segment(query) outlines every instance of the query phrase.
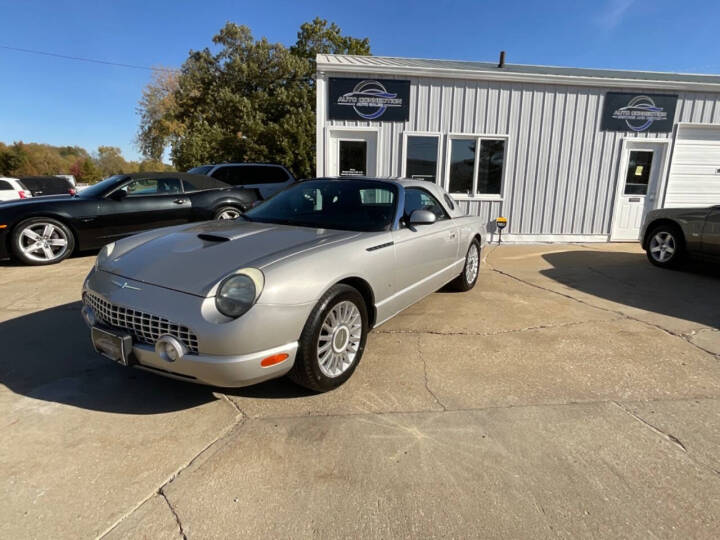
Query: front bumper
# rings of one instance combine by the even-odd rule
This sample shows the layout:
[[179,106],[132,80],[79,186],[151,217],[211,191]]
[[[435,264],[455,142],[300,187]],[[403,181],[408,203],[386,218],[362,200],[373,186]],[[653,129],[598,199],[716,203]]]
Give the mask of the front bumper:
[[[133,355],[135,363],[131,366],[172,378],[220,387],[239,387],[251,385],[282,376],[293,367],[298,344],[294,342],[272,349],[244,355],[232,356],[187,355],[176,361],[172,362],[162,359],[151,346],[139,344],[133,345]],[[281,363],[266,367],[261,366],[261,361],[265,358],[283,353],[289,356]]]
[[[147,339],[150,329],[145,326],[136,326],[134,330],[120,324],[111,323],[100,318],[95,322],[98,327],[133,334],[132,366],[173,378],[222,387],[238,387],[250,385],[281,376],[288,372],[294,364],[300,334],[312,305],[271,305],[257,304],[239,319],[223,323],[214,322],[204,315],[208,299],[125,279],[102,271],[92,270],[83,287],[83,299],[89,293],[132,313],[124,313],[122,323],[141,312],[189,327],[197,339],[197,349],[172,362],[156,353],[153,341]],[[261,366],[262,359],[279,354],[288,354],[287,360],[268,366]]]

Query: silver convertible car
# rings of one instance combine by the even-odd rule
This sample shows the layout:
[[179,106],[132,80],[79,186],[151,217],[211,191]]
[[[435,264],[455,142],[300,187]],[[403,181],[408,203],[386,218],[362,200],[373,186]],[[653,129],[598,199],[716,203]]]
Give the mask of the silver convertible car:
[[245,386],[288,374],[295,382],[317,391],[329,391],[349,379],[363,355],[367,332],[448,283],[460,292],[470,290],[476,283],[486,228],[479,217],[465,216],[450,196],[435,184],[423,181],[346,178],[308,180],[293,185],[235,220],[188,224],[146,232],[104,246],[83,286],[83,316],[90,328],[95,350],[114,361],[175,378],[224,387]]

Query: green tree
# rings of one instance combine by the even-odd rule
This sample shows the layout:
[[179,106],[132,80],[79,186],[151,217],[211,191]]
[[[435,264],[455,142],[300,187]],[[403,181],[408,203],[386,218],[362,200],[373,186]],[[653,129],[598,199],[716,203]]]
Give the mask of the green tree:
[[89,158],[84,160],[82,164],[81,171],[82,172],[81,176],[82,182],[92,184],[98,181],[103,178],[103,176],[100,170],[97,166],[92,159]]
[[311,78],[314,82],[316,54],[323,54],[371,55],[369,38],[360,39],[348,36],[343,36],[340,27],[334,22],[329,25],[327,20],[317,17],[311,22],[303,23],[297,35],[297,41],[290,49],[292,54],[308,60],[311,65]]
[[318,18],[301,26],[296,44],[289,48],[262,38],[256,40],[247,26],[227,23],[213,39],[217,53],[207,49],[191,52],[178,75],[172,78],[156,76],[146,88],[139,103],[140,125],[138,133],[138,146],[147,158],[158,159],[170,145],[173,164],[181,171],[203,163],[226,161],[267,161],[283,163],[301,177],[314,174],[315,138],[315,54],[323,53],[369,54],[369,40],[343,36],[338,26]]

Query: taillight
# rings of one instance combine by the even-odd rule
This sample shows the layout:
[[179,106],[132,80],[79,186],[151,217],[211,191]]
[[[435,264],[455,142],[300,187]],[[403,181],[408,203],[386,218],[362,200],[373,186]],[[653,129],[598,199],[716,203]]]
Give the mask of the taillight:
[[75,196],[77,192],[76,189],[72,188],[69,191],[70,195]]
[[24,199],[26,198],[26,194],[25,191],[18,191],[18,194],[20,199]]

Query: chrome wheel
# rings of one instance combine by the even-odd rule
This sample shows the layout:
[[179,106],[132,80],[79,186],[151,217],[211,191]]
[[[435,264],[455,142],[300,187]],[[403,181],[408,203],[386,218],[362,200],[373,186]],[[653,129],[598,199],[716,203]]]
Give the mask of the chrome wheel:
[[468,284],[472,284],[475,280],[477,276],[479,267],[479,252],[476,244],[474,242],[470,247],[467,256],[466,260],[465,273],[465,278]]
[[320,371],[326,376],[332,378],[337,377],[345,372],[353,363],[357,355],[360,346],[362,335],[362,319],[359,309],[352,301],[342,301],[333,307],[328,313],[322,325],[317,346],[317,355]]
[[239,210],[232,208],[228,208],[218,214],[217,219],[222,220],[233,220],[239,218],[241,214]]
[[650,253],[654,260],[661,263],[667,263],[675,254],[677,247],[675,239],[671,233],[664,231],[660,231],[651,238],[650,245]]
[[69,241],[67,234],[62,228],[52,223],[38,222],[29,225],[20,231],[19,236],[19,247],[25,257],[33,261],[42,262],[47,262],[56,260],[62,258],[66,255],[68,249]]

